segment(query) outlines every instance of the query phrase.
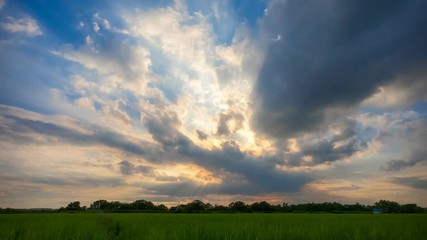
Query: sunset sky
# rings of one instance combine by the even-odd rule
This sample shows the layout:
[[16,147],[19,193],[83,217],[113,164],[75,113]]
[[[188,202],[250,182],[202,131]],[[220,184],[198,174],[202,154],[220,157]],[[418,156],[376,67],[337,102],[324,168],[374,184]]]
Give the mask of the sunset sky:
[[128,202],[143,199],[170,206],[197,199],[215,204],[227,204],[232,201],[282,203],[335,202],[371,204],[381,199],[427,206],[427,0],[364,0],[352,1],[330,0],[177,0],[173,1],[125,0],[121,1],[79,0],[0,0],[0,207],[61,207],[75,200],[87,205],[98,199]]

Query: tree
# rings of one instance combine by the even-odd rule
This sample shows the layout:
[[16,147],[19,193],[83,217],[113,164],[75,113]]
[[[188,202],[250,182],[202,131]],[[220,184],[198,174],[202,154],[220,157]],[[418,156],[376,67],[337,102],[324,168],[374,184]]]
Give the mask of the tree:
[[155,209],[155,205],[150,201],[142,200],[137,200],[132,203],[133,208],[137,210],[153,210]]
[[68,211],[77,211],[81,210],[80,203],[79,201],[77,201],[69,203],[65,209]]
[[206,206],[202,201],[198,200],[194,200],[193,202],[187,204],[186,206],[186,210],[190,212],[202,212],[206,211]]
[[285,202],[283,203],[282,203],[281,207],[281,211],[284,212],[290,212],[290,208],[291,209],[289,205],[287,205],[289,204]]
[[98,200],[94,202],[90,205],[90,209],[103,210],[108,209],[109,205],[108,201],[106,200]]
[[161,211],[166,211],[164,212],[168,211],[168,207],[163,204],[159,204],[161,205],[156,206],[156,210]]
[[206,211],[211,211],[213,209],[213,205],[209,203],[206,203],[205,205]]
[[113,210],[120,209],[122,204],[122,203],[118,201],[114,201],[109,203],[109,208]]
[[420,207],[416,205],[418,204],[403,204],[405,205],[401,205],[400,212],[403,213],[422,213],[423,211],[424,210]]
[[229,204],[229,209],[233,211],[245,211],[247,210],[247,206],[244,202],[240,201],[236,201],[238,202],[233,202]]
[[181,213],[186,212],[186,209],[187,205],[181,204],[178,205],[174,207],[172,207],[168,210],[171,212]]
[[400,212],[400,207],[399,203],[391,201],[384,200],[380,200],[380,201],[375,203],[374,206],[376,208],[380,208],[386,213],[396,213]]
[[228,207],[223,205],[218,205],[216,204],[212,207],[212,211],[217,212],[224,212],[228,211]]
[[256,202],[251,205],[250,204],[250,208],[252,211],[261,212],[268,212],[272,211],[272,206],[268,203],[265,201],[261,201],[263,202]]

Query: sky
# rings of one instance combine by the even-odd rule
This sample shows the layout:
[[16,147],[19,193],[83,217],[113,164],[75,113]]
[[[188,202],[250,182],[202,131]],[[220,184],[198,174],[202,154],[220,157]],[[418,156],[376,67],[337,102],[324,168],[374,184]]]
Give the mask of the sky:
[[427,206],[427,30],[427,2],[423,0],[362,0],[358,1],[322,0],[201,0],[151,1],[147,0],[101,1],[0,0],[0,207],[31,208],[64,206],[74,200],[86,205],[100,199],[128,202],[143,199],[171,206],[197,199],[215,204],[227,204],[233,201],[282,203],[331,202],[372,204],[381,199]]

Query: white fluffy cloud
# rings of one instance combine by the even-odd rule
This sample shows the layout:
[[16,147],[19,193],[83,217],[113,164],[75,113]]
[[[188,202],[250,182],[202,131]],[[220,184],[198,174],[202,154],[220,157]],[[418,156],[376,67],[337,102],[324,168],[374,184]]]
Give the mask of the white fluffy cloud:
[[12,17],[8,17],[6,22],[2,23],[2,27],[7,30],[13,33],[22,33],[30,37],[33,37],[38,36],[43,34],[43,33],[38,25],[36,20],[30,17],[23,18],[19,19],[16,19]]
[[[80,75],[69,90],[74,91],[81,96],[75,103],[87,109],[95,109],[92,105],[101,104],[104,114],[120,116],[128,125],[139,120],[124,110],[119,114],[113,114],[115,100],[132,98],[130,107],[139,115],[161,103],[171,105],[182,123],[179,129],[193,140],[198,141],[197,130],[205,132],[208,140],[202,144],[218,146],[223,141],[231,138],[241,140],[242,147],[248,148],[255,143],[248,119],[250,120],[249,97],[255,77],[257,61],[252,61],[255,48],[243,25],[237,29],[232,43],[225,45],[216,43],[212,23],[200,13],[189,14],[184,1],[178,1],[174,7],[143,9],[121,13],[120,17],[124,20],[123,29],[119,29],[105,17],[97,13],[93,15],[92,22],[93,28],[87,35],[83,45],[75,47],[68,46],[53,53],[68,60],[81,64],[86,71],[75,73]],[[226,135],[215,135],[219,123],[218,116],[227,112],[235,112],[242,116],[239,131],[233,131]],[[95,77],[90,72],[99,74]]]

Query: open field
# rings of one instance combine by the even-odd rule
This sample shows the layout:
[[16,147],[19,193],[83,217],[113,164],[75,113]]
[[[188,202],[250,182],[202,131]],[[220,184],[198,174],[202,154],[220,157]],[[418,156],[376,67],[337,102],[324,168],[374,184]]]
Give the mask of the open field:
[[247,240],[252,239],[402,239],[427,239],[427,214],[285,214],[118,214],[96,213],[53,213],[51,214],[0,214],[0,239],[4,240],[15,239],[132,239],[224,239],[236,240],[241,239]]

